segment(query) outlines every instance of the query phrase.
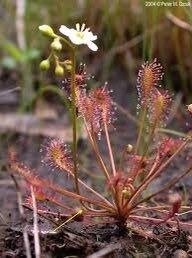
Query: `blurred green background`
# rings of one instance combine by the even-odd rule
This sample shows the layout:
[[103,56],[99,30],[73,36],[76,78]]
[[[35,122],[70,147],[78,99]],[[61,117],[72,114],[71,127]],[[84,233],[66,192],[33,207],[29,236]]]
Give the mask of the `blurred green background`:
[[[49,52],[49,40],[44,38],[38,30],[38,26],[44,24],[50,24],[56,32],[62,23],[70,27],[74,27],[77,22],[81,23],[85,22],[98,37],[97,43],[99,47],[99,51],[95,53],[90,53],[89,49],[85,47],[81,47],[77,57],[79,61],[83,61],[87,63],[89,71],[97,76],[101,82],[110,78],[111,70],[121,70],[125,75],[130,86],[128,87],[135,87],[136,81],[136,77],[139,67],[143,61],[157,58],[163,65],[165,72],[165,76],[164,83],[166,87],[176,92],[181,92],[184,104],[189,104],[192,100],[192,8],[179,6],[175,7],[155,6],[146,6],[148,1],[138,0],[99,0],[95,1],[91,0],[34,0],[1,0],[0,7],[1,22],[0,27],[1,38],[0,45],[0,54],[1,58],[0,65],[0,89],[1,91],[18,86],[22,87],[19,104],[21,110],[31,109],[38,89],[44,85],[56,82],[54,74],[50,72],[43,76],[39,70],[38,65],[40,61],[48,56]],[[172,2],[164,0],[164,4]],[[163,1],[153,1],[155,4]]]

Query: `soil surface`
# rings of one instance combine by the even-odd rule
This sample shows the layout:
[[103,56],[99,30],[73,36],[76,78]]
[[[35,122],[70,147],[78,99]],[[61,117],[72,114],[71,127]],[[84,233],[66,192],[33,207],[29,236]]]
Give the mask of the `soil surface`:
[[[55,257],[59,258],[64,257],[115,257],[119,258],[128,257],[189,257],[192,253],[189,249],[189,233],[176,229],[171,228],[167,226],[163,226],[154,227],[152,232],[143,227],[137,227],[133,230],[129,229],[129,224],[127,230],[123,231],[115,223],[109,224],[86,225],[80,222],[73,222],[64,227],[61,232],[55,233],[42,232],[40,237],[42,249],[42,257]],[[18,227],[6,228],[2,256],[0,257],[25,257],[25,250],[23,246],[23,236],[21,231]],[[34,249],[33,233],[29,230],[29,236],[31,248],[33,251]]]

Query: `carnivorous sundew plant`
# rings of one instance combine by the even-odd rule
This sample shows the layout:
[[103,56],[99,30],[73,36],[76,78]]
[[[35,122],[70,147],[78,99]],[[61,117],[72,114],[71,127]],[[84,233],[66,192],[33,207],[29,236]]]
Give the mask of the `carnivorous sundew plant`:
[[[114,119],[114,105],[107,84],[99,88],[86,89],[86,81],[87,77],[84,68],[77,72],[75,57],[77,45],[86,45],[95,52],[98,48],[94,42],[97,38],[83,23],[81,27],[78,23],[75,30],[62,25],[59,30],[65,37],[56,34],[50,26],[46,25],[39,26],[40,31],[51,39],[50,54],[47,59],[41,62],[40,67],[46,71],[50,68],[52,63],[55,67],[55,74],[62,77],[67,87],[66,93],[70,100],[71,104],[73,139],[71,150],[69,146],[57,139],[51,139],[44,148],[43,163],[56,167],[74,179],[74,191],[68,189],[64,186],[57,184],[39,176],[32,170],[17,159],[15,150],[12,146],[9,150],[9,164],[12,171],[22,175],[29,185],[33,186],[36,199],[40,202],[47,201],[61,207],[66,217],[71,218],[79,217],[92,220],[98,216],[102,221],[106,218],[119,223],[122,227],[126,227],[129,222],[133,221],[157,224],[167,221],[171,224],[179,224],[185,226],[192,226],[191,224],[181,220],[183,214],[189,213],[192,207],[183,204],[180,195],[175,195],[168,204],[151,201],[159,194],[168,190],[183,177],[192,171],[192,158],[187,158],[179,175],[174,175],[161,189],[151,192],[149,185],[162,174],[165,170],[177,157],[185,149],[190,147],[192,138],[190,132],[181,138],[158,135],[158,129],[164,125],[171,111],[171,98],[168,92],[162,89],[160,84],[163,76],[162,67],[156,60],[144,63],[139,71],[137,81],[139,118],[138,123],[138,135],[134,145],[127,144],[123,150],[119,165],[116,161],[111,144],[109,130]],[[77,118],[82,118],[87,136],[87,140],[93,151],[100,170],[104,177],[108,195],[104,194],[105,190],[99,192],[88,185],[86,181],[81,180],[77,151]],[[101,139],[105,141],[108,157],[108,164],[101,154],[98,142],[98,134],[101,134]],[[69,54],[66,60],[61,60],[61,50]],[[70,200],[65,202],[57,196],[63,196]],[[29,198],[27,205],[31,205]],[[192,111],[189,105],[188,110]]]

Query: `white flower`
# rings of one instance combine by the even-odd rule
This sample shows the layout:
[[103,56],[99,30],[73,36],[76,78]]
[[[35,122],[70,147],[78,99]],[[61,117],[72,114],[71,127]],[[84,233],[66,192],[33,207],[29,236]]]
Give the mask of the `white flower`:
[[95,41],[97,38],[97,36],[92,33],[89,28],[86,28],[85,30],[85,26],[84,22],[80,28],[80,23],[77,23],[76,26],[76,30],[74,29],[70,29],[63,25],[62,24],[59,30],[59,31],[70,39],[72,43],[76,44],[77,45],[85,44],[86,45],[93,51],[97,51],[98,49],[97,45],[91,41]]

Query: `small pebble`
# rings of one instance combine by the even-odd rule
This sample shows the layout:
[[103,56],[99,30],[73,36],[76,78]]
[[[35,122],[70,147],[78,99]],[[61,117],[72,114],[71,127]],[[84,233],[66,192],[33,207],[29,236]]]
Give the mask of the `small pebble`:
[[182,250],[183,249],[179,249],[175,251],[173,255],[173,258],[188,258],[189,257],[186,251]]

